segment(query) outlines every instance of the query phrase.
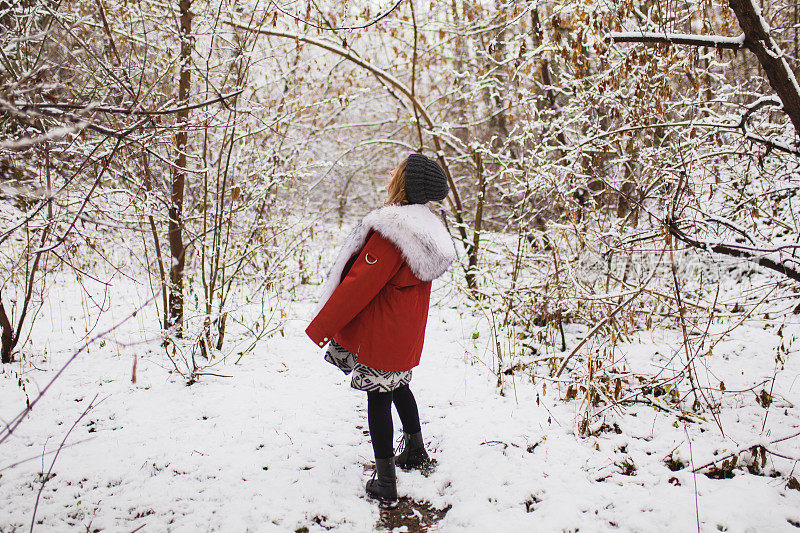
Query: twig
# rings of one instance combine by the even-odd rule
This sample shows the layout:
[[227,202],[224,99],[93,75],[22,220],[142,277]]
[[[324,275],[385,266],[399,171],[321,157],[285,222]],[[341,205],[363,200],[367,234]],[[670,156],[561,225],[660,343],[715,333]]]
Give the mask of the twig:
[[212,376],[226,378],[231,378],[234,376],[208,372],[196,372],[192,375],[196,377],[203,376]]
[[[496,440],[492,440],[488,441],[485,441],[480,444],[483,445],[501,445],[506,449],[508,448],[509,444],[502,441]],[[512,446],[519,447],[517,444],[511,443]]]
[[102,167],[96,178],[95,182],[85,197],[77,213],[61,237],[57,241],[56,243],[48,247],[41,247],[35,251],[38,254],[53,250],[62,244],[74,227],[86,206],[90,200],[93,193],[100,184],[103,176],[115,154],[123,139],[119,138],[117,142],[109,154],[106,158]]
[[[694,489],[696,520],[697,529],[698,533],[700,532],[699,505],[698,493],[697,488],[697,482],[696,471],[694,468],[692,471],[693,475]],[[684,430],[686,435],[689,448],[690,460],[690,464],[693,466],[694,465],[691,439],[689,435],[685,423],[684,426]]]
[[[72,431],[78,424],[88,413],[92,409],[96,406],[94,402],[97,400],[97,393],[83,412],[75,421],[65,435],[56,451],[49,468],[45,474],[43,471],[41,485],[38,491],[32,515],[31,521],[30,532],[32,533],[34,528],[36,514],[42,493],[46,484],[49,480],[54,466],[60,452],[65,447],[65,443]],[[106,399],[100,401],[99,404]]]
[[[686,319],[681,296],[680,285],[677,274],[677,269],[674,258],[674,243],[670,237],[669,246],[670,264],[674,290],[678,304],[679,318],[683,340],[682,346],[686,356],[686,369],[692,391],[695,397],[695,402],[699,405],[698,394],[698,389],[695,378],[694,359],[689,350],[690,339],[686,325]],[[721,421],[715,412],[711,403],[705,396],[702,390],[699,390],[700,395],[705,399],[711,413],[722,434],[724,435],[724,430]],[[674,213],[674,209],[680,190],[683,177],[683,172],[681,178],[675,192],[673,199],[673,208],[671,212]]]
[[[721,461],[729,459],[753,448],[759,446],[764,448],[768,452],[774,455],[779,455],[767,449],[762,442],[758,442],[741,447],[737,450],[726,455],[715,459],[696,468],[694,468],[693,472],[697,472],[713,465]],[[800,436],[800,429],[798,431],[783,437],[770,441],[769,444],[774,444]]]
[[386,12],[365,24],[354,26],[332,27],[319,25],[297,16],[285,10],[281,7],[274,0],[270,2],[281,13],[293,19],[316,29],[333,31],[344,30],[353,30],[366,28],[375,24],[396,10],[403,1],[404,0],[399,0]]
[[[410,86],[412,95],[415,95],[416,68],[418,57],[418,28],[415,13],[414,2],[413,0],[409,0],[414,34],[412,64],[411,82]],[[420,121],[418,109],[414,106],[414,112],[419,140],[419,150],[421,151],[423,147],[423,142],[422,129]]]
[[624,33],[620,32],[612,32],[604,38],[605,42],[618,43],[666,44],[673,44],[736,50],[748,47],[744,34],[737,37],[729,37],[685,34],[661,32],[636,32]]
[[762,423],[762,432],[764,431],[770,410],[770,407],[772,403],[772,396],[775,382],[777,375],[780,358],[776,354],[775,366],[770,388],[769,396],[770,400],[765,407],[765,414],[764,419]]
[[[0,467],[0,472],[10,469],[33,460],[40,459],[47,455],[50,455],[57,452],[59,450],[53,450],[48,452],[47,452],[14,462],[5,466]],[[63,446],[63,448],[67,448],[81,444],[95,439],[95,436],[77,441]]]
[[217,95],[217,97],[193,104],[159,110],[151,110],[132,108],[104,106],[97,105],[83,106],[73,104],[61,103],[21,104],[17,104],[19,109],[24,110],[33,110],[52,109],[78,111],[82,110],[96,112],[102,112],[115,114],[145,116],[160,116],[173,114],[201,108],[237,96],[242,93],[245,89],[240,89],[230,93]]
[[109,23],[105,14],[105,10],[101,1],[102,0],[96,0],[99,11],[105,32],[109,40],[109,43],[112,51],[117,60],[118,65],[122,63],[122,61],[118,52]]
[[797,270],[781,262],[762,256],[760,257],[754,253],[749,251],[747,247],[717,243],[713,243],[701,241],[689,236],[678,228],[677,224],[674,220],[668,219],[663,221],[670,234],[682,242],[696,248],[706,250],[723,255],[744,259],[784,275],[789,278],[800,283],[800,271]]
[[800,458],[786,455],[776,452],[764,446],[762,446],[762,447],[765,452],[775,456],[795,462],[800,461]]

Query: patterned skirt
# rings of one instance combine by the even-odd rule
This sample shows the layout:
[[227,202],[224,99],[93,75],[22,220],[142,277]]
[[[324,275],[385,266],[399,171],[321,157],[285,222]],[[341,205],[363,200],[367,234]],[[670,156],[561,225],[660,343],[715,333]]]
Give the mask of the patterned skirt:
[[325,360],[336,366],[346,374],[352,373],[351,387],[355,389],[370,392],[390,392],[409,383],[412,376],[412,371],[389,371],[375,369],[357,362],[357,355],[353,354],[334,341],[331,341],[325,355]]

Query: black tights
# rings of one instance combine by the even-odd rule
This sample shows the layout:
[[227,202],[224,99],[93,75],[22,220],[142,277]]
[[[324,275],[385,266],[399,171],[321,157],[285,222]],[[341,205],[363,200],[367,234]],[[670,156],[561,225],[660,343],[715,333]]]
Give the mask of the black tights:
[[407,384],[390,392],[367,392],[368,404],[368,423],[374,451],[376,459],[384,459],[393,456],[393,425],[391,413],[391,405],[394,404],[402,423],[404,432],[409,433],[415,433],[420,431],[420,424],[417,406],[413,394]]

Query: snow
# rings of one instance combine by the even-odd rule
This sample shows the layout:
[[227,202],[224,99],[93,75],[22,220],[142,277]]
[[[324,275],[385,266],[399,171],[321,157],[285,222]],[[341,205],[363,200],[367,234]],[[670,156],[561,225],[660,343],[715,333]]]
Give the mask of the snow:
[[36,137],[23,137],[13,141],[0,141],[0,149],[16,151],[21,151],[48,141],[57,140],[84,129],[89,126],[89,121],[81,121],[73,125],[69,126],[55,127],[46,132],[46,133]]
[[774,106],[780,109],[783,105],[783,102],[777,97],[773,95],[769,95],[767,96],[762,96],[758,98],[746,107],[749,109],[757,109],[762,107],[765,105],[769,105]]
[[[365,399],[302,333],[317,287],[311,285],[291,306],[284,336],[267,339],[237,365],[228,360],[215,369],[231,378],[205,377],[191,386],[171,371],[155,330],[156,312],[151,306],[75,359],[14,435],[0,447],[2,530],[28,529],[41,477],[61,439],[95,395],[101,400],[74,429],[54,464],[55,476],[45,485],[36,515],[38,530],[147,530],[298,531],[369,531],[388,522],[376,504],[364,498],[363,487],[371,472],[372,452],[366,430]],[[800,491],[784,488],[793,462],[770,456],[765,470],[782,472],[774,478],[736,469],[733,479],[711,479],[688,468],[672,472],[664,462],[671,455],[698,466],[747,444],[773,440],[798,430],[798,367],[790,338],[798,332],[795,323],[781,332],[789,349],[785,370],[778,372],[763,439],[759,435],[764,414],[749,392],[724,397],[722,412],[724,438],[711,420],[690,424],[645,403],[630,404],[623,412],[606,411],[595,436],[578,437],[577,424],[585,407],[579,398],[565,402],[557,384],[520,373],[504,377],[503,396],[487,366],[488,325],[454,288],[456,274],[435,284],[425,352],[412,381],[430,451],[438,463],[431,474],[398,471],[400,495],[412,499],[410,516],[423,517],[422,503],[448,510],[436,527],[441,531],[658,531],[667,526],[678,531],[695,530],[695,482],[702,530],[756,531],[790,529],[788,520],[800,521]],[[118,322],[148,296],[144,287],[116,282],[109,310],[95,326],[90,307],[74,282],[60,281],[36,328],[30,357],[35,368],[6,364],[0,374],[0,407],[4,421],[13,417],[26,402],[16,380],[31,379],[26,387],[29,397],[49,380],[87,334]],[[774,349],[780,339],[771,327],[739,329],[715,348],[718,358],[702,361],[705,371],[726,382],[728,390],[744,389],[774,372]],[[636,371],[682,364],[671,359],[678,336],[671,332],[642,333],[620,348]],[[800,456],[799,438],[780,442],[780,453]],[[134,355],[138,358],[136,384],[130,383]],[[581,329],[570,328],[567,338],[573,346]]]

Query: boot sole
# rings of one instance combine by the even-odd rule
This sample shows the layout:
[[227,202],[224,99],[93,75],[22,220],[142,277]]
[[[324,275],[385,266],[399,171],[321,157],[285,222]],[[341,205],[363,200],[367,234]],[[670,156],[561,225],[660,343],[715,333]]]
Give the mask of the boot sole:
[[384,498],[367,494],[367,499],[371,500],[377,503],[380,508],[385,509],[392,509],[397,507],[400,499],[395,499],[391,500]]

